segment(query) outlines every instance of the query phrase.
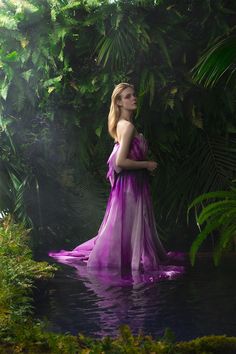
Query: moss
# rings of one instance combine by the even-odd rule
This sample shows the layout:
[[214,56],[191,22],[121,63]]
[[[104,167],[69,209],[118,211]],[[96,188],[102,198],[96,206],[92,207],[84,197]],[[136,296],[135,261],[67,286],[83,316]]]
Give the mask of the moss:
[[126,328],[126,332],[130,333],[128,342],[126,336],[124,337],[124,331],[121,327],[120,335],[116,338],[105,337],[101,340],[96,340],[82,335],[74,336],[68,334],[62,335],[46,332],[41,325],[35,325],[30,326],[26,325],[22,328],[18,328],[19,332],[16,330],[15,343],[2,343],[0,353],[7,353],[8,351],[11,353],[53,353],[57,354],[62,353],[68,354],[83,353],[87,353],[94,354],[98,353],[121,354],[148,354],[152,353],[163,354],[236,354],[236,338],[223,336],[209,336],[198,338],[188,342],[173,343],[169,343],[162,339],[154,340],[152,337],[141,334],[134,336],[131,334],[130,329]]
[[236,352],[236,337],[227,337],[226,335],[214,336],[216,335],[212,335],[210,336],[206,336],[194,339],[194,340],[187,342],[181,342],[177,344],[176,345],[176,349],[177,351],[178,349],[181,354],[193,354],[204,353],[225,354],[235,354]]

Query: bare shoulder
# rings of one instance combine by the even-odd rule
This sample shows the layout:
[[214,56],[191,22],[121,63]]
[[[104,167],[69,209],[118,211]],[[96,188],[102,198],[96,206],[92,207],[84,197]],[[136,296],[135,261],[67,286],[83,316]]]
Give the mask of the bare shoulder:
[[120,119],[122,120],[119,120],[117,124],[117,128],[119,131],[134,130],[135,128],[133,124],[132,122],[131,124],[131,122],[124,119]]
[[135,129],[134,125],[130,122],[123,119],[119,121],[118,120],[117,127],[117,137],[119,142],[121,139],[121,137],[126,136],[132,137],[135,133]]

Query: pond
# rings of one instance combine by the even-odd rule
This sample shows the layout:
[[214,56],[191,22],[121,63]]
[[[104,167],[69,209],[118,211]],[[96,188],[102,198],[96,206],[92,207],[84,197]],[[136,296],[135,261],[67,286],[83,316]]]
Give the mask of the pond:
[[236,320],[235,316],[236,300],[236,289],[235,274],[236,256],[224,260],[220,267],[214,267],[212,260],[207,257],[200,257],[195,267],[188,266],[185,274],[177,279],[154,282],[142,282],[137,277],[132,285],[111,284],[96,274],[86,274],[85,267],[83,272],[66,265],[61,265],[54,278],[47,282],[35,295],[36,313],[37,318],[48,320],[48,329],[56,332],[77,334],[78,332],[97,338],[109,335],[113,337],[117,335],[121,324],[128,324],[135,335],[140,330],[146,334],[150,334],[155,338],[163,335],[165,328],[170,328],[174,333],[177,340],[186,340],[205,335],[216,334],[236,335]]

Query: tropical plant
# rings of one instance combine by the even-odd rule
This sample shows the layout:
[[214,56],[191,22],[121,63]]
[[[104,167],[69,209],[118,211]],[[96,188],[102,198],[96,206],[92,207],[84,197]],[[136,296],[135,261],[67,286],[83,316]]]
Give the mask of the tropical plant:
[[[193,243],[191,248],[190,255],[192,264],[194,264],[197,251],[206,238],[212,235],[212,231],[217,231],[217,242],[214,248],[214,252],[213,256],[215,265],[218,265],[221,257],[233,242],[236,235],[236,226],[235,222],[236,216],[236,188],[232,187],[230,191],[221,191],[206,193],[194,199],[188,209],[195,208],[201,206],[201,211],[197,217],[197,222],[201,231]],[[201,230],[201,225],[205,225],[203,230]]]
[[6,331],[8,327],[15,323],[22,324],[26,321],[28,317],[32,315],[32,296],[33,281],[36,279],[51,277],[56,269],[55,267],[50,265],[45,262],[36,262],[32,260],[32,252],[29,246],[29,230],[26,230],[23,224],[15,224],[10,214],[0,222],[0,257],[1,261],[0,280],[0,306],[1,310],[0,321],[0,336]]
[[[235,188],[231,186],[231,189],[226,191],[218,191],[210,193],[205,193],[194,199],[189,208],[188,211],[192,208],[201,205],[202,209],[200,215],[195,217],[199,226],[206,223],[205,227],[198,235],[191,247],[190,255],[192,264],[194,264],[197,251],[205,239],[215,231],[219,232],[217,244],[215,245],[213,255],[215,264],[218,265],[220,258],[225,251],[234,240],[236,230],[235,227]],[[204,85],[206,87],[212,88],[221,82],[225,82],[225,86],[229,86],[231,82],[235,83],[236,46],[235,25],[223,36],[217,37],[200,58],[192,70],[194,82]],[[235,166],[234,156],[236,149],[232,148],[230,153],[228,152],[224,155],[219,149],[219,163],[215,159],[216,165],[220,166],[222,162],[225,166],[220,173],[224,177],[228,166]],[[231,179],[236,176],[232,169]],[[228,131],[236,132],[231,127]],[[227,184],[221,186],[228,189]],[[214,199],[210,204],[209,199]],[[215,199],[223,199],[218,201]],[[223,78],[228,80],[223,80]],[[205,205],[207,201],[207,206]]]
[[26,211],[25,194],[26,189],[28,186],[28,177],[26,172],[23,166],[19,163],[17,150],[13,142],[11,135],[5,121],[5,125],[0,119],[0,129],[1,127],[0,135],[1,139],[0,152],[0,194],[1,198],[0,211],[2,215],[6,215],[9,213],[14,214],[16,220],[23,222],[25,225],[32,226],[32,223]]
[[217,38],[214,44],[208,49],[205,52],[198,61],[198,62],[192,70],[193,74],[193,80],[198,83],[202,84],[206,87],[214,87],[219,81],[223,77],[227,78],[226,86],[231,80],[235,82],[236,68],[236,40],[235,27],[233,27],[228,35],[224,38]]
[[[165,157],[161,162],[161,166],[167,163],[172,164],[169,175],[166,176],[166,180],[162,175],[161,181],[165,181],[165,185],[161,183],[160,190],[167,189],[169,193],[165,193],[166,197],[162,205],[164,210],[169,214],[175,215],[177,223],[181,217],[183,209],[187,211],[187,205],[196,197],[206,191],[214,191],[220,188],[228,189],[234,176],[234,166],[236,166],[236,139],[233,137],[214,136],[210,137],[203,129],[199,129],[198,135],[194,133],[194,141],[192,136],[179,141],[178,151],[182,148],[185,154],[177,156],[173,154],[171,160],[168,153],[168,162]],[[175,197],[178,192],[179,200]],[[175,150],[173,145],[172,151]],[[190,127],[189,133],[191,133]]]

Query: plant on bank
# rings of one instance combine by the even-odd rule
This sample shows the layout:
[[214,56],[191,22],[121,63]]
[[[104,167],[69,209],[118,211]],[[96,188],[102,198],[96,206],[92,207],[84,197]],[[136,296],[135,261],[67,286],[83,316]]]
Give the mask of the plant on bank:
[[[196,238],[191,246],[190,255],[192,264],[194,264],[197,251],[207,237],[209,237],[213,232],[217,232],[217,241],[214,248],[213,257],[215,265],[218,265],[221,257],[235,241],[236,233],[236,188],[232,187],[230,191],[219,191],[206,193],[196,198],[189,207],[188,212],[191,208],[195,208],[201,206],[201,212],[196,217],[197,222],[201,231]],[[201,230],[201,225],[205,227]]]
[[14,323],[20,326],[28,321],[33,313],[32,300],[32,291],[35,279],[40,279],[47,278],[52,276],[56,268],[44,262],[37,262],[32,259],[32,252],[29,246],[29,230],[26,230],[23,224],[15,224],[10,215],[9,215],[0,222],[0,261],[1,265],[0,270],[0,305],[1,309],[0,324],[1,324],[0,331],[1,335],[7,331]]
[[[201,232],[198,235],[191,247],[190,256],[192,264],[194,264],[197,251],[207,237],[217,232],[217,241],[214,247],[213,257],[215,265],[218,265],[222,256],[235,241],[236,233],[236,189],[232,183],[231,189],[224,191],[217,191],[203,194],[193,200],[188,209],[188,213],[193,208],[202,210],[196,216],[196,220]],[[208,47],[199,59],[197,63],[192,70],[194,82],[202,85],[207,88],[214,88],[220,83],[225,85],[225,87],[232,87],[235,92],[236,67],[235,69],[236,59],[236,33],[234,25],[227,34],[217,37]],[[232,157],[236,150],[231,147],[231,153],[223,156],[221,152],[221,157],[230,164],[234,165]],[[235,178],[235,168],[232,177]],[[201,230],[202,224],[205,227]]]

